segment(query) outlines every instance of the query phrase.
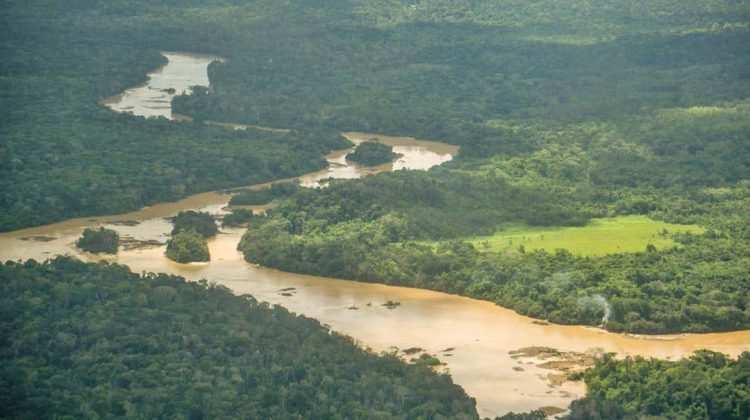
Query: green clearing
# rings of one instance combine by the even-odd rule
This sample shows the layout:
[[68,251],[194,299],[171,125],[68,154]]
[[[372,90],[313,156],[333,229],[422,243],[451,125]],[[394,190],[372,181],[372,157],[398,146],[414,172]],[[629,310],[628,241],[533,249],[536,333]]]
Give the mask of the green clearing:
[[517,223],[503,225],[502,230],[491,236],[479,236],[468,239],[479,251],[496,252],[518,249],[522,244],[527,251],[538,249],[553,252],[558,249],[565,249],[574,254],[585,256],[600,256],[608,254],[644,251],[649,243],[660,249],[679,245],[671,238],[671,234],[680,232],[703,233],[704,229],[696,225],[679,225],[654,220],[644,216],[621,216],[613,218],[593,219],[584,227],[531,227],[525,224]]

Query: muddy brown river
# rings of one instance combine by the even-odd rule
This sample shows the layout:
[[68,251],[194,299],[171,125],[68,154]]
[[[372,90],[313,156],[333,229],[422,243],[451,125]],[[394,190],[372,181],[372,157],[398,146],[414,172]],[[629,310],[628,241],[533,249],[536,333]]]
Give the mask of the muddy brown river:
[[[212,260],[208,263],[179,264],[166,259],[163,245],[121,249],[118,255],[107,260],[127,265],[135,272],[168,272],[194,280],[205,278],[227,286],[238,294],[250,293],[260,300],[282,305],[293,312],[317,319],[335,330],[351,336],[363,346],[379,352],[418,347],[436,356],[445,364],[442,368],[475,399],[481,416],[501,415],[509,411],[525,411],[547,406],[567,407],[572,400],[584,395],[582,382],[553,384],[548,377],[553,371],[537,366],[542,362],[534,357],[513,358],[509,352],[525,347],[542,346],[568,351],[591,352],[611,351],[623,355],[637,355],[677,359],[704,347],[734,356],[750,349],[750,331],[708,334],[692,334],[661,336],[635,336],[616,334],[590,327],[547,325],[487,302],[431,291],[286,273],[246,263],[236,248],[244,229],[222,229],[222,233],[208,242]],[[86,261],[98,261],[100,257],[80,252],[72,245],[86,226],[104,226],[117,230],[124,239],[165,242],[172,226],[165,218],[187,209],[202,210],[218,215],[224,214],[230,196],[217,193],[203,193],[176,202],[155,205],[129,214],[70,220],[45,226],[0,234],[0,260],[43,259],[58,255],[74,255]],[[330,168],[298,178],[303,186],[316,186],[328,178],[354,178],[372,173],[406,168],[425,169],[449,160],[457,151],[456,147],[440,143],[360,133],[345,133],[355,144],[374,137],[393,146],[403,156],[395,162],[375,168],[364,169],[348,164],[343,157],[346,151],[337,151],[328,156]],[[152,82],[179,79],[181,84],[160,84],[159,89],[207,84],[206,65],[216,58],[203,56],[201,65],[195,65],[196,56],[168,53],[169,64],[151,75],[151,81],[139,89],[148,89]],[[130,103],[133,111],[141,108],[127,90],[122,96],[122,102]],[[389,301],[401,303],[392,309],[382,305]],[[170,116],[158,105],[161,115]],[[147,94],[133,93],[147,99]]]
[[161,52],[163,56],[167,58],[168,63],[148,74],[148,81],[141,85],[128,89],[120,94],[101,101],[104,105],[117,112],[124,112],[146,117],[163,117],[169,119],[178,119],[173,116],[171,105],[171,100],[177,95],[190,92],[193,86],[208,86],[209,82],[207,71],[207,66],[214,61],[222,61],[220,57],[198,54],[167,52]]

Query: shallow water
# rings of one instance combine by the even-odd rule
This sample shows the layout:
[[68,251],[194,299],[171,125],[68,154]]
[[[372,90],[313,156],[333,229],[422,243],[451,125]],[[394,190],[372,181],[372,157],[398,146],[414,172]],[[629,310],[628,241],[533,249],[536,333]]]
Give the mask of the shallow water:
[[190,92],[193,86],[209,86],[207,67],[212,61],[222,61],[219,57],[197,54],[161,52],[169,60],[167,64],[148,74],[148,81],[142,85],[128,89],[120,94],[104,100],[102,103],[114,111],[131,113],[138,116],[151,117],[163,117],[169,119],[176,119],[172,112],[171,101],[175,96]]
[[[580,352],[595,349],[616,352],[621,355],[638,355],[678,359],[704,347],[734,355],[750,350],[750,331],[697,335],[678,335],[654,337],[637,337],[608,333],[599,329],[575,326],[537,325],[533,320],[487,302],[431,291],[286,273],[246,263],[236,248],[244,229],[223,229],[222,233],[209,241],[212,262],[199,264],[177,264],[164,257],[164,246],[127,250],[105,259],[129,266],[135,272],[169,272],[194,280],[205,278],[227,286],[238,294],[250,293],[260,300],[282,305],[294,312],[315,318],[376,351],[390,351],[394,345],[399,348],[420,347],[442,360],[456,382],[476,399],[480,416],[495,416],[511,411],[525,411],[545,406],[565,407],[574,399],[584,395],[582,383],[569,383],[554,388],[543,377],[551,371],[538,368],[534,359],[512,359],[508,352],[524,347],[541,346]],[[178,202],[159,204],[129,214],[75,219],[49,225],[0,234],[0,260],[44,259],[57,255],[74,255],[86,261],[99,261],[101,257],[79,252],[73,244],[86,226],[105,226],[116,230],[126,239],[166,241],[172,226],[165,218],[187,209],[207,211],[217,215],[224,214],[229,196],[214,192],[191,196]],[[376,137],[404,156],[393,163],[373,168],[361,168],[348,164],[343,156],[349,151],[338,151],[327,156],[331,166],[326,170],[300,177],[298,181],[307,186],[321,185],[328,177],[353,178],[377,172],[402,169],[426,169],[450,159],[458,152],[456,146],[407,138],[357,133],[343,133],[355,143]],[[175,80],[187,87],[204,83],[198,62],[205,68],[214,58],[170,53],[168,65],[153,74],[147,87],[165,80]],[[152,92],[127,90],[119,103],[129,103],[123,107],[108,105],[116,110],[135,111],[172,118],[160,105],[145,101]],[[401,302],[394,310],[381,305],[387,301]],[[293,288],[290,296],[281,295],[280,289]],[[162,84],[164,89],[178,85]]]
[[[353,179],[372,174],[405,169],[410,170],[425,170],[451,160],[458,152],[457,146],[431,141],[420,140],[409,137],[400,137],[351,132],[341,134],[353,143],[355,147],[331,152],[326,158],[329,163],[329,167],[320,171],[300,177],[299,181],[302,186],[309,187],[317,187],[325,184],[325,180],[330,178],[341,179]],[[362,167],[346,160],[346,155],[358,145],[366,140],[374,140],[392,147],[394,153],[401,155],[396,161],[373,167]]]
[[[123,251],[107,260],[127,265],[135,272],[169,272],[194,280],[205,278],[227,286],[238,294],[250,293],[260,300],[282,305],[294,312],[315,318],[340,332],[347,334],[376,351],[388,351],[393,345],[400,348],[421,347],[440,358],[456,382],[477,400],[480,415],[489,416],[547,406],[566,407],[572,400],[583,395],[584,391],[581,383],[568,383],[561,387],[552,387],[541,377],[551,372],[535,366],[538,362],[531,359],[518,360],[511,358],[508,352],[530,346],[543,346],[581,352],[597,348],[625,355],[638,355],[678,359],[704,347],[734,355],[750,350],[750,331],[710,334],[637,337],[608,333],[599,329],[576,326],[536,325],[533,320],[487,302],[431,291],[286,273],[246,263],[236,248],[244,229],[223,229],[223,233],[208,241],[212,262],[195,264],[177,264],[164,257],[164,246]],[[73,246],[84,225],[103,225],[139,239],[166,240],[172,225],[161,216],[177,208],[164,206],[118,217],[98,218],[94,220],[81,219],[0,235],[0,258],[4,260],[32,258],[41,259],[57,254],[71,254],[87,261],[99,261],[100,257],[78,252]],[[228,196],[215,195],[225,202],[208,204],[205,196],[182,202],[185,207],[221,213]],[[106,221],[141,220],[137,226],[112,225]],[[47,242],[19,239],[39,235],[57,237]],[[381,305],[389,300],[402,303],[396,309],[388,309]],[[280,290],[295,287],[291,296],[283,296]],[[452,347],[449,357],[441,351]],[[524,371],[516,371],[512,367],[522,367]]]

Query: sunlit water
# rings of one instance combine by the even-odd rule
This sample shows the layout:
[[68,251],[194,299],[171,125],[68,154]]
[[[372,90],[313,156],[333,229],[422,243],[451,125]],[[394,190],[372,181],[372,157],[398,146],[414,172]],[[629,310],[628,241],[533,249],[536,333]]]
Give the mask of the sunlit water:
[[[222,233],[208,241],[212,262],[199,264],[177,264],[164,257],[164,246],[127,250],[106,259],[129,266],[135,272],[168,272],[194,280],[205,278],[227,286],[238,294],[250,293],[260,300],[282,305],[294,312],[315,318],[376,351],[420,347],[437,356],[454,378],[477,402],[480,416],[495,416],[511,411],[525,411],[545,406],[565,407],[574,399],[584,395],[582,383],[568,383],[554,388],[542,377],[551,372],[536,366],[532,360],[512,359],[507,352],[530,346],[546,346],[568,351],[582,352],[593,349],[616,352],[621,355],[638,355],[678,359],[704,347],[734,355],[750,350],[750,331],[710,334],[637,337],[608,333],[598,329],[575,326],[537,325],[533,320],[487,302],[430,291],[286,273],[246,263],[236,248],[244,229],[223,229]],[[85,226],[104,226],[117,230],[122,237],[165,242],[172,226],[165,218],[187,209],[201,210],[219,215],[224,213],[230,196],[212,192],[192,196],[178,202],[159,204],[128,214],[70,220],[45,226],[0,234],[0,260],[43,259],[58,255],[74,255],[86,261],[98,261],[101,257],[79,252],[73,245]],[[335,152],[328,156],[331,168],[301,177],[298,181],[307,186],[316,186],[329,177],[354,178],[371,173],[404,168],[425,169],[449,159],[458,151],[454,146],[405,138],[377,136],[404,156],[392,164],[366,169],[349,165],[343,157],[347,151]],[[205,59],[202,72],[190,57],[170,53],[170,61],[161,74],[190,74],[175,66],[188,65],[196,75],[196,79],[180,78],[183,87],[208,82],[202,78],[209,60]],[[344,133],[356,144],[375,136],[361,133]],[[387,301],[401,302],[394,310],[381,305]],[[280,289],[294,288],[290,296],[281,295]],[[139,222],[131,226],[123,225],[122,221]]]
[[326,179],[354,179],[371,174],[405,169],[410,170],[425,170],[448,161],[458,152],[458,147],[444,143],[414,139],[410,137],[399,137],[378,135],[363,133],[349,132],[341,134],[356,145],[368,140],[374,140],[392,147],[394,153],[401,155],[395,161],[373,167],[361,167],[346,160],[346,155],[355,148],[332,151],[326,158],[329,163],[329,167],[321,171],[306,175],[299,178],[300,185],[307,187],[315,187],[324,185]]
[[172,112],[171,101],[177,95],[191,92],[192,86],[209,86],[207,67],[212,61],[222,61],[218,57],[196,54],[164,52],[162,54],[169,60],[167,64],[148,74],[148,81],[142,85],[128,89],[120,94],[104,100],[103,104],[115,111],[130,113],[138,116],[151,117],[163,117],[169,119],[175,119]]

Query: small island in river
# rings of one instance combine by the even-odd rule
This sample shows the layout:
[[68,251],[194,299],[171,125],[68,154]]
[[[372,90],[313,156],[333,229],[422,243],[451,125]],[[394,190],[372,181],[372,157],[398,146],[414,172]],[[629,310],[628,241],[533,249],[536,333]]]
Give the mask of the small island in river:
[[179,263],[200,262],[206,262],[210,260],[210,255],[206,241],[198,232],[193,229],[179,231],[167,242],[166,255],[169,259]]
[[354,151],[346,155],[347,160],[366,167],[376,166],[387,163],[399,157],[401,155],[394,153],[392,147],[373,140],[369,140],[358,145]]
[[218,232],[218,228],[212,215],[206,212],[189,211],[180,211],[177,216],[170,218],[174,226],[171,233],[172,237],[167,243],[166,252],[166,256],[170,259],[179,263],[200,262],[205,262],[210,261],[210,255],[207,244],[206,239],[215,236]]
[[119,234],[113,230],[100,227],[99,229],[87,228],[83,231],[82,235],[75,244],[81,250],[93,253],[99,253],[116,254],[119,246]]

